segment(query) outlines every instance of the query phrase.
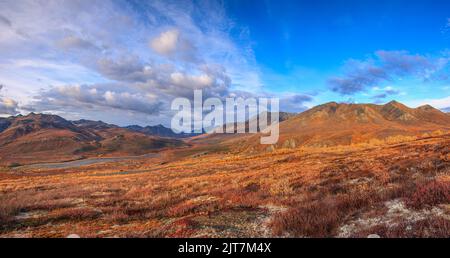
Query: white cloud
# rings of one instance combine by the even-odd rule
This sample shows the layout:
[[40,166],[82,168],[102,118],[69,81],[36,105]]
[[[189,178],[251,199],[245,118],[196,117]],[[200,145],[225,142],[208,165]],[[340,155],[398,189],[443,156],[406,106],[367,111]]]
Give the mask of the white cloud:
[[[20,112],[18,110],[19,107],[18,102],[10,98],[6,97],[4,97],[0,95],[0,115],[14,115]],[[4,87],[5,86],[0,84],[0,91],[3,90]]]
[[196,76],[194,75],[186,75],[182,73],[178,72],[176,72],[171,74],[171,81],[173,84],[194,89],[201,89],[206,87],[210,87],[214,83],[214,79],[211,76],[204,74]]
[[0,114],[5,114],[14,115],[18,113],[18,104],[15,100],[5,97],[0,97]]
[[[191,96],[193,88],[203,88],[206,96],[226,96],[237,88],[258,91],[262,85],[255,59],[249,43],[243,37],[238,45],[230,35],[230,30],[240,30],[227,18],[222,4],[214,2],[197,2],[139,1],[133,4],[108,0],[80,1],[19,1],[0,1],[0,82],[8,84],[8,98],[19,100],[20,104],[37,110],[71,114],[77,113],[86,114],[87,119],[99,119],[88,115],[111,117],[109,108],[131,112],[138,118],[143,118],[138,113],[154,116],[154,120],[158,121],[164,113],[163,107],[176,96]],[[78,88],[73,85],[85,85]],[[157,115],[156,110],[162,111]],[[122,116],[124,121],[129,119]]]
[[176,29],[171,29],[161,33],[158,37],[154,38],[150,43],[151,48],[157,52],[158,53],[164,55],[168,55],[172,54],[176,50],[180,32]]
[[450,96],[448,96],[443,98],[439,98],[433,99],[434,98],[424,99],[418,99],[409,101],[405,101],[405,104],[412,107],[416,107],[428,104],[438,109],[444,110],[448,110],[450,107]]

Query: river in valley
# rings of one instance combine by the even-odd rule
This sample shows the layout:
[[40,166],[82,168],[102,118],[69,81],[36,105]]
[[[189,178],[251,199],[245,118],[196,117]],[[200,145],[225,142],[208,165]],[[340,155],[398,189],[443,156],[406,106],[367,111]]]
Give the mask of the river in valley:
[[24,169],[29,168],[33,169],[38,168],[57,169],[66,168],[70,168],[83,166],[95,164],[115,162],[138,159],[155,157],[158,156],[158,153],[149,153],[149,154],[138,156],[113,157],[109,157],[91,158],[77,160],[64,162],[46,163],[40,163],[21,166],[16,168]]

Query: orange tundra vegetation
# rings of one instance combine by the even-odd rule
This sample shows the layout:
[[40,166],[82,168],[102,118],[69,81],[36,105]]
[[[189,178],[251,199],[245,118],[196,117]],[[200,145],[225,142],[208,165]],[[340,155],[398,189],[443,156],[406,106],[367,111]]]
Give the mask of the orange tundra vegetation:
[[284,149],[268,153],[229,155],[218,153],[194,156],[185,150],[168,152],[163,156],[148,159],[89,165],[77,168],[49,169],[35,168],[31,169],[19,168],[2,171],[0,183],[0,215],[2,236],[41,237],[63,237],[73,233],[86,237],[244,237],[271,236],[320,237],[347,237],[377,234],[384,236],[449,236],[450,182],[449,171],[450,135],[444,135],[397,144],[371,147],[347,147],[320,149]]
[[[410,109],[398,103],[390,103],[382,106],[349,105],[330,103],[289,118],[280,123],[280,144],[263,150],[251,141],[259,135],[221,135],[199,136],[178,142],[176,148],[164,148],[146,156],[73,166],[58,166],[46,164],[3,166],[0,171],[0,237],[65,237],[71,233],[85,237],[366,237],[372,233],[384,237],[450,237],[450,138],[447,115],[429,107]],[[103,133],[94,152],[104,150],[103,139],[115,139]],[[97,129],[84,131],[100,135]],[[112,136],[118,129],[106,129]],[[299,128],[295,134],[295,123]],[[37,134],[34,128],[30,133]]]

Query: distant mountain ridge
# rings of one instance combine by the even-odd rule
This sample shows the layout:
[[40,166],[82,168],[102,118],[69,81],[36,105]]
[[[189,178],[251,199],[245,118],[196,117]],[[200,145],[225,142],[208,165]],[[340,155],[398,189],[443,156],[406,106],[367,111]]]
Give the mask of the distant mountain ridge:
[[178,138],[182,138],[191,137],[200,134],[190,133],[174,133],[172,129],[162,126],[164,125],[158,124],[160,125],[152,126],[147,126],[143,127],[138,125],[134,125],[126,126],[124,128],[137,132],[143,133],[149,135],[156,135],[162,137]]
[[[199,134],[176,133],[172,131],[172,129],[166,127],[160,124],[153,126],[145,126],[133,125],[125,126],[121,127],[113,124],[109,124],[102,121],[97,121],[82,119],[74,121],[71,122],[80,127],[99,130],[104,129],[119,128],[123,128],[135,132],[137,132],[152,136],[166,137],[171,138],[184,138],[194,136]],[[1,129],[1,122],[0,127]]]
[[96,121],[83,119],[79,119],[81,120],[70,121],[74,124],[79,127],[93,129],[98,129],[96,130],[102,129],[119,128],[119,126],[113,124],[109,124],[102,121]]

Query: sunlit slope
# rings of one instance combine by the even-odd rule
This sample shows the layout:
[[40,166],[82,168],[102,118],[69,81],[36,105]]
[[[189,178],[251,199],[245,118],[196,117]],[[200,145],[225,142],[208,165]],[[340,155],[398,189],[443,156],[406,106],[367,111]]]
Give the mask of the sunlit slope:
[[227,149],[239,151],[270,150],[274,148],[293,148],[301,146],[318,147],[357,144],[362,143],[373,144],[383,141],[397,141],[406,140],[415,137],[425,137],[429,134],[439,134],[450,130],[450,116],[428,105],[415,108],[410,108],[396,101],[392,101],[384,105],[366,104],[348,104],[332,102],[317,106],[295,116],[290,117],[279,124],[280,134],[278,143],[272,146],[260,145],[260,134],[217,134],[198,137],[192,141],[201,144],[217,144],[228,147]]

